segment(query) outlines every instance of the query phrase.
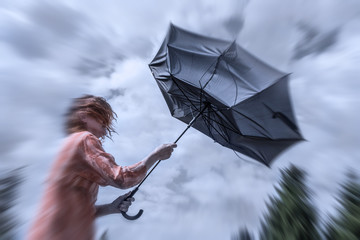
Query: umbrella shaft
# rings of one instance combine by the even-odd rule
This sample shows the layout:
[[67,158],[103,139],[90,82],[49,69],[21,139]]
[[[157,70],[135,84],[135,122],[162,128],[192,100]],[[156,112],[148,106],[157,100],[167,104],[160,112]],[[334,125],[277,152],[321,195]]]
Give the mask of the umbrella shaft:
[[158,160],[156,164],[145,177],[132,192],[135,192],[130,195],[131,197],[137,192],[139,188],[148,177],[157,166],[161,161],[162,160]]
[[190,123],[187,127],[181,134],[174,142],[175,143],[177,143],[180,139],[191,126]]
[[174,142],[175,143],[177,143],[179,140],[185,133],[194,123],[202,114],[209,105],[210,104],[206,104],[202,110],[193,118],[186,128]]
[[[191,121],[186,128],[181,134],[175,141],[174,143],[178,143],[177,142],[185,133],[194,123],[202,114],[209,105],[209,103],[206,103],[204,107]],[[155,165],[145,177],[132,192],[130,196],[128,197],[131,197],[137,192],[139,188],[142,184],[152,172],[157,166],[161,161],[162,160],[158,160],[156,164]]]

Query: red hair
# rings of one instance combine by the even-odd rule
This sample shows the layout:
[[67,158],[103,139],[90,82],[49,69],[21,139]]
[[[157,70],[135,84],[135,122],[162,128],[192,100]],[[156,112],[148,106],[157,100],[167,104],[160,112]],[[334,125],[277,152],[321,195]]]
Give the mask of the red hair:
[[116,120],[117,116],[115,112],[112,109],[110,105],[104,98],[91,95],[85,95],[85,96],[78,98],[74,100],[66,115],[65,127],[67,134],[71,134],[75,132],[86,131],[86,124],[81,120],[80,114],[86,114],[94,118],[98,121],[102,123],[106,126],[106,137],[111,138],[112,133],[116,132],[113,127],[113,120]]

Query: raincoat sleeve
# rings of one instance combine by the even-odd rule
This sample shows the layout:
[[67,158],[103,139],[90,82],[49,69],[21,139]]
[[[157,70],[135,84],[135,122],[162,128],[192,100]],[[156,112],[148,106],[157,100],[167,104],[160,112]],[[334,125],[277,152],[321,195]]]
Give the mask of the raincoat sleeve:
[[97,139],[94,135],[90,134],[85,137],[83,142],[84,152],[84,156],[85,160],[96,173],[92,180],[103,186],[106,185],[110,185],[118,188],[125,189],[137,185],[145,177],[147,170],[145,165],[140,162],[130,166],[118,166],[115,162],[114,157],[110,154],[105,152],[99,139]]

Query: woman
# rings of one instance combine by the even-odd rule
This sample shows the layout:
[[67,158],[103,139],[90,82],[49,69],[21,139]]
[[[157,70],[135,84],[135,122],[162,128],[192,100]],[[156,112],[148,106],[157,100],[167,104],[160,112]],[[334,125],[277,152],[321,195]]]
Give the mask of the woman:
[[176,146],[176,144],[165,144],[158,147],[143,160],[133,165],[125,167],[116,164],[112,155],[104,151],[100,140],[106,136],[110,138],[114,131],[112,123],[116,116],[111,107],[104,98],[88,95],[75,100],[67,115],[66,128],[68,136],[52,167],[47,183],[47,187],[34,223],[30,230],[28,240],[69,240],[73,239],[80,240],[90,240],[94,238],[94,223],[95,217],[115,213],[126,212],[133,199],[124,200],[128,195],[121,196],[112,203],[99,206],[95,206],[99,186],[105,186],[110,185],[117,188],[125,189],[135,186],[145,177],[146,173],[156,161],[168,159]]

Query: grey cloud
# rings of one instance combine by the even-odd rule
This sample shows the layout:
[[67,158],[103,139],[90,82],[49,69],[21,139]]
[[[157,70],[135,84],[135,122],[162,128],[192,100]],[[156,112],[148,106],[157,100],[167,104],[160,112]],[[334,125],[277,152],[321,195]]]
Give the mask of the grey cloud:
[[[26,58],[49,58],[68,68],[72,68],[81,75],[93,78],[104,77],[109,78],[114,71],[116,63],[124,59],[124,53],[119,50],[124,48],[108,37],[102,30],[95,26],[94,22],[82,12],[69,7],[63,3],[54,3],[42,1],[30,7],[25,13],[30,23],[26,24],[18,22],[15,23],[15,27],[7,29],[6,41],[19,53]],[[130,52],[140,56],[148,55],[151,50],[149,46],[149,41],[136,39],[129,42],[124,49],[128,49]],[[64,59],[69,62],[61,62]]]
[[[149,37],[142,36],[141,30],[135,31],[137,33],[128,32],[130,33],[122,35],[112,32],[108,32],[98,26],[93,28],[85,28],[80,39],[72,46],[82,57],[74,64],[73,68],[79,73],[93,78],[102,77],[110,78],[111,74],[115,72],[115,66],[127,59],[132,58],[137,58],[146,59],[150,58],[154,47],[152,42]],[[91,24],[90,19],[88,24]]]
[[124,45],[122,52],[126,54],[127,55],[131,55],[143,58],[149,58],[152,52],[153,47],[153,43],[147,38],[138,36],[139,37],[133,37],[128,40]]
[[36,4],[29,10],[28,15],[29,19],[37,26],[58,36],[68,38],[73,36],[80,32],[82,28],[86,21],[86,17],[82,13],[71,8],[63,4],[56,3],[56,4],[48,2],[41,1]]
[[183,184],[189,182],[194,178],[190,176],[189,176],[188,172],[186,169],[182,168],[179,169],[179,174],[173,178],[171,182],[166,184],[166,186],[172,190],[178,192],[176,191],[181,191],[182,187]]
[[35,29],[30,26],[19,24],[14,24],[11,28],[7,29],[5,35],[1,38],[6,42],[18,53],[23,57],[31,59],[34,58],[42,58],[47,56],[49,48],[44,36]]
[[306,56],[313,54],[320,54],[324,52],[334,45],[337,41],[340,30],[339,28],[334,29],[323,33],[308,25],[303,23],[298,24],[299,29],[303,34],[303,38],[296,44],[292,58],[298,60]]
[[197,209],[200,207],[200,203],[196,196],[194,196],[187,190],[186,189],[185,184],[190,183],[194,178],[195,177],[191,176],[185,168],[181,167],[179,170],[178,175],[177,175],[173,178],[171,182],[170,182],[165,185],[166,187],[174,192],[174,194],[183,196],[182,197],[182,201],[177,202],[176,204],[176,208],[178,209],[182,209],[188,211],[192,210]]
[[[222,4],[217,4],[216,1],[202,2],[192,1],[190,8],[185,4],[182,9],[179,10],[179,15],[181,15],[183,19],[192,19],[194,20],[185,24],[178,24],[181,22],[187,22],[180,20],[172,23],[178,26],[201,34],[213,37],[230,40],[234,40],[243,28],[244,24],[244,12],[245,8],[248,4],[249,0],[240,0],[238,1],[230,1],[222,2]],[[225,14],[220,14],[224,11],[228,12]]]
[[223,22],[225,23],[223,23],[226,30],[231,34],[235,36],[237,36],[240,32],[244,25],[244,21],[243,16],[239,15],[237,16],[233,16],[228,19]]
[[58,44],[64,39],[69,39],[78,35],[86,19],[82,14],[64,5],[58,4],[53,4],[43,1],[32,6],[28,9],[23,11],[22,13],[28,21],[20,21],[16,19],[12,19],[9,26],[6,26],[2,31],[1,37],[3,41],[7,42],[10,46],[22,56],[29,59],[38,58],[45,58],[50,54],[50,50]]
[[236,1],[232,3],[232,11],[233,13],[227,18],[222,23],[225,29],[228,33],[235,40],[243,28],[245,23],[244,12],[245,9],[249,2],[248,0],[243,0],[241,1]]
[[212,168],[211,166],[211,171],[220,176],[223,178],[225,177],[225,172],[223,168],[222,167],[214,166]]
[[125,94],[126,89],[122,88],[118,88],[116,89],[111,89],[110,88],[109,93],[105,98],[109,100],[110,99],[115,98],[120,96],[124,96]]
[[74,67],[80,74],[89,76],[94,78],[104,76],[108,78],[112,75],[111,74],[115,72],[115,64],[106,62],[108,60],[99,60],[88,58],[82,58],[76,66]]
[[125,59],[125,55],[119,51],[120,47],[113,43],[110,38],[103,34],[98,32],[97,29],[86,29],[86,31],[84,30],[82,38],[72,44],[72,50],[79,55],[75,60],[72,67],[76,71],[80,74],[85,76],[94,78],[103,77],[110,78],[111,74],[115,72],[115,65]]

